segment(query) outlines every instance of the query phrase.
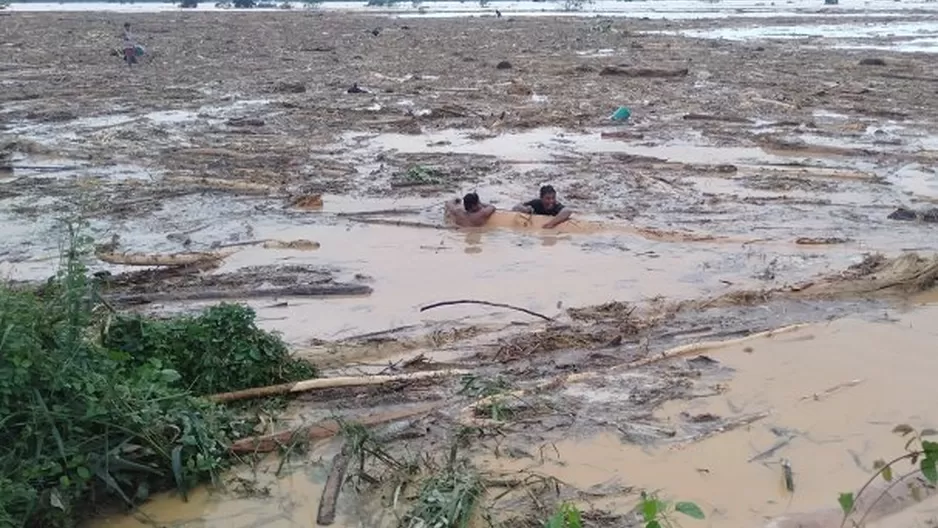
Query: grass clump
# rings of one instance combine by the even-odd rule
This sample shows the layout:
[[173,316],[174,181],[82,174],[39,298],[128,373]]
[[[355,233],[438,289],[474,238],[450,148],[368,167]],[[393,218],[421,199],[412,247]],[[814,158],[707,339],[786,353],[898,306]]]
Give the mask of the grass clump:
[[485,492],[484,482],[479,473],[465,463],[458,462],[450,464],[426,478],[422,483],[419,494],[401,523],[401,528],[468,528],[473,518]]
[[[67,528],[114,504],[135,505],[157,491],[175,488],[183,493],[198,483],[212,480],[229,463],[228,444],[248,432],[248,425],[224,408],[190,394],[190,387],[208,390],[231,389],[252,381],[277,379],[305,369],[284,360],[283,345],[275,337],[254,328],[252,312],[234,307],[215,308],[202,316],[163,321],[115,317],[101,301],[81,262],[83,241],[72,230],[71,249],[65,253],[61,272],[37,292],[0,284],[0,526]],[[196,359],[184,360],[186,346],[190,354]]]

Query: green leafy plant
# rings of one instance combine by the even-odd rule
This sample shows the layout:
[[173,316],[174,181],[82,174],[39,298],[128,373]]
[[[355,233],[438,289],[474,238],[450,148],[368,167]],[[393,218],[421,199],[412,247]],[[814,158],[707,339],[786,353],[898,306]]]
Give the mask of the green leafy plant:
[[[158,321],[118,316],[102,299],[94,281],[90,280],[83,262],[90,252],[90,241],[70,225],[59,274],[37,289],[0,283],[0,526],[73,527],[104,505],[123,504],[130,507],[146,500],[152,493],[175,488],[184,495],[198,483],[213,480],[229,463],[228,444],[250,432],[249,424],[222,407],[191,395],[187,386],[203,383],[235,384],[236,371],[226,375],[197,369],[242,367],[247,375],[281,376],[293,363],[283,363],[279,340],[253,327],[253,313],[225,306],[206,316]],[[139,356],[108,345],[112,327],[132,320],[132,330],[147,329],[142,335],[160,346],[135,350]],[[186,349],[190,356],[209,355],[233,356],[242,362],[188,363],[179,359]],[[246,349],[228,342],[229,338],[249,340]]]
[[659,499],[656,494],[641,493],[641,502],[639,506],[646,528],[670,528],[678,524],[674,519],[674,513],[680,513],[691,518],[701,520],[706,517],[698,505],[692,502],[672,502]]
[[423,481],[418,495],[401,524],[402,528],[468,528],[485,491],[484,483],[480,475],[465,462],[450,461],[445,467],[431,475]]
[[138,316],[120,316],[110,323],[103,340],[107,348],[125,353],[127,361],[140,364],[154,358],[178,372],[182,379],[182,384],[196,394],[202,395],[311,378],[316,374],[315,368],[308,362],[292,358],[285,344],[275,335],[257,328],[254,311],[244,305],[222,304],[208,309],[198,315],[159,320]]
[[[928,441],[924,437],[938,436],[938,429],[925,429],[918,431],[906,424],[899,424],[892,431],[908,439],[904,447],[905,453],[889,461],[880,460],[874,461],[874,473],[856,493],[848,492],[839,494],[838,501],[844,514],[840,527],[846,526],[851,517],[857,513],[856,508],[858,500],[866,493],[871,485],[881,476],[888,484],[870,504],[858,521],[853,524],[862,527],[867,517],[877,503],[886,496],[891,489],[907,478],[918,473],[913,471],[894,479],[894,469],[898,464],[908,461],[913,469],[917,469],[931,486],[938,484],[938,442]],[[921,500],[921,488],[914,482],[909,484],[911,493],[916,500]]]
[[543,528],[582,528],[583,525],[581,513],[575,505],[568,503],[562,503],[557,508],[553,515],[543,524]]

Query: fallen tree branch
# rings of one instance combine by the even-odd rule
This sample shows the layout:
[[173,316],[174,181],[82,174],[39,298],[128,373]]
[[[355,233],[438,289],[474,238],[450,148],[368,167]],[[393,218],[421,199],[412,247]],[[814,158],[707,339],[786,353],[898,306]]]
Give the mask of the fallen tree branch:
[[353,423],[365,426],[373,426],[404,419],[421,414],[426,414],[439,408],[444,404],[438,403],[433,403],[401,410],[383,412],[356,418],[338,420],[332,419],[322,421],[295,429],[256,437],[246,438],[233,443],[229,449],[233,453],[237,454],[248,453],[267,453],[277,450],[279,446],[288,442],[292,439],[305,436],[309,440],[328,438],[338,434],[342,428],[342,423]]
[[266,297],[321,297],[370,295],[373,290],[368,285],[348,284],[328,284],[326,285],[298,285],[276,288],[253,289],[211,290],[174,291],[110,295],[105,297],[109,302],[120,304],[146,304],[156,302],[196,301],[205,300],[257,298]]
[[457,300],[453,301],[444,301],[425,306],[420,309],[420,313],[434,308],[451,305],[464,304],[477,304],[495,307],[511,309],[525,313],[542,319],[550,322],[554,322],[554,319],[545,315],[523,308],[501,303],[495,303],[477,300]]
[[322,492],[317,514],[317,525],[324,526],[332,525],[335,519],[337,501],[351,457],[345,444],[342,448],[334,457],[332,467],[328,475]]
[[396,375],[354,376],[350,376],[327,378],[319,378],[284,384],[263,387],[259,387],[212,395],[207,398],[217,402],[225,402],[270,396],[305,392],[324,389],[379,385],[394,382],[405,382],[437,377],[444,377],[468,374],[471,371],[454,369],[438,371],[427,371]]

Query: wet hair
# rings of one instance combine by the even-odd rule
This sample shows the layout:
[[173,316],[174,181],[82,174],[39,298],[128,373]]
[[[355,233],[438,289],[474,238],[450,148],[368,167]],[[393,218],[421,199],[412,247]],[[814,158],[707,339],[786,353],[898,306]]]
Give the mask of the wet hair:
[[464,208],[468,211],[473,207],[474,207],[480,203],[479,197],[477,193],[472,192],[465,195],[463,199],[463,204]]
[[540,198],[543,198],[548,195],[556,195],[556,192],[554,188],[550,185],[545,185],[541,187],[540,188],[539,194]]
[[123,27],[128,29],[132,26],[131,25],[129,22],[125,22]]

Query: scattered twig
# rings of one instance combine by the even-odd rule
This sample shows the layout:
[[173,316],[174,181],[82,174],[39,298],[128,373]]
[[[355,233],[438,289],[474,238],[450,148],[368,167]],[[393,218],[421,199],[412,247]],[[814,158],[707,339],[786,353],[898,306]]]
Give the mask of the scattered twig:
[[495,303],[477,300],[456,300],[452,301],[444,301],[425,306],[420,309],[420,313],[435,308],[445,306],[461,304],[477,304],[495,307],[511,309],[525,313],[542,319],[550,322],[554,322],[554,319],[545,315],[523,308],[501,303]]
[[857,385],[863,382],[863,379],[856,379],[836,385],[828,389],[821,393],[816,393],[804,396],[800,398],[800,401],[809,400],[819,401],[834,394],[835,393],[840,391]]

